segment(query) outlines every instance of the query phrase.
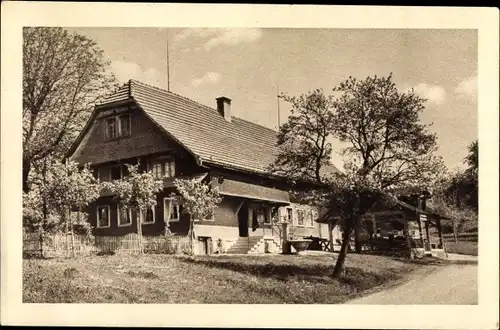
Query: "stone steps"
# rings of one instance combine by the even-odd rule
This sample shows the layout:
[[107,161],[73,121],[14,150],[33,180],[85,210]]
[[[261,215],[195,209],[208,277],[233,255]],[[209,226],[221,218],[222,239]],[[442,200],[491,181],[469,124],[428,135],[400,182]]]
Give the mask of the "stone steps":
[[265,238],[262,236],[251,236],[249,237],[241,237],[228,249],[227,254],[261,254],[266,253],[266,243],[268,248],[268,253],[280,253],[281,249],[278,243],[271,238]]

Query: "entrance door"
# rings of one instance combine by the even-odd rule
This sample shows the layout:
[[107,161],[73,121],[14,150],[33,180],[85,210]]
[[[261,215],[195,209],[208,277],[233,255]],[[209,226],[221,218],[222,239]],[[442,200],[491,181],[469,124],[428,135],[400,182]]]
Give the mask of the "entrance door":
[[239,236],[242,237],[248,237],[249,235],[248,220],[248,206],[244,205],[240,208],[240,209],[237,215],[239,228]]

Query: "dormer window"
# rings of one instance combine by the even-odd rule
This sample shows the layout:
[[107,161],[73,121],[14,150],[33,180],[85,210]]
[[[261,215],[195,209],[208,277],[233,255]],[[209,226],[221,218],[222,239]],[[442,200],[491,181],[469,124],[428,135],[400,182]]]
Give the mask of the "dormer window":
[[107,140],[115,139],[121,137],[129,136],[131,133],[131,117],[129,113],[121,115],[110,117],[105,120],[105,136]]
[[171,178],[175,177],[175,162],[173,158],[171,157],[165,157],[167,158],[162,158],[151,160],[149,168],[153,175],[155,179]]

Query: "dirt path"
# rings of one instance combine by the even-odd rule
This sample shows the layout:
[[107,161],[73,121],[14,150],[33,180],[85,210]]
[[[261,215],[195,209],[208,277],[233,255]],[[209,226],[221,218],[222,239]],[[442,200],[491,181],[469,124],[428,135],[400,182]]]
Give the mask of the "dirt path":
[[347,302],[347,304],[392,304],[396,305],[401,304],[446,304],[469,305],[478,303],[477,278],[477,265],[452,265],[437,268],[436,270],[429,273],[422,273],[416,274],[406,283],[400,286]]

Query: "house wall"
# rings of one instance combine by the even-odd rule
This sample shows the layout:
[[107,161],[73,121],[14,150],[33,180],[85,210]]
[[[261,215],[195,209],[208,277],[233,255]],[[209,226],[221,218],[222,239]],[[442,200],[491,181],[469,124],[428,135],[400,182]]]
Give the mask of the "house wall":
[[[80,164],[90,163],[95,164],[103,163],[145,155],[167,151],[175,147],[175,143],[167,138],[163,132],[139,109],[131,106],[117,108],[106,110],[100,110],[78,147],[70,158]],[[105,119],[114,114],[131,113],[131,136],[110,140],[106,140],[105,135]]]

